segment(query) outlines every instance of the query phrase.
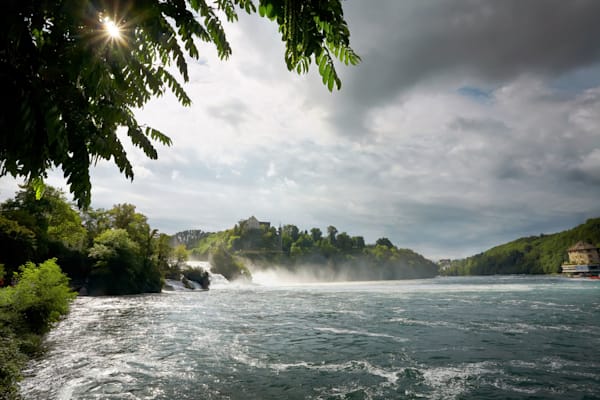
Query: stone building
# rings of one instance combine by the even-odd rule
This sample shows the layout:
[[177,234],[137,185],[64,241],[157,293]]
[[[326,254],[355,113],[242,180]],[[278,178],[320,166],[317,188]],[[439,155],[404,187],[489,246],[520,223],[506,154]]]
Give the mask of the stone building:
[[572,264],[588,265],[592,264],[600,264],[600,256],[599,249],[591,244],[583,241],[579,241],[573,246],[568,249],[569,263]]
[[256,218],[256,217],[252,216],[251,217],[244,221],[240,221],[239,223],[241,227],[245,230],[257,230],[261,228],[261,227],[265,227],[267,229],[271,228],[270,227],[270,222],[260,221]]
[[600,271],[600,249],[587,242],[580,241],[568,249],[569,262],[562,265],[562,271],[563,275],[571,277],[587,277],[598,278]]

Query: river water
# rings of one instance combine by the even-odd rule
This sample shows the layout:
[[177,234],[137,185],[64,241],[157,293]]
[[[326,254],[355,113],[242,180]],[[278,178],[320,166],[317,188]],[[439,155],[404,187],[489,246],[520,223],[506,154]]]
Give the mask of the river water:
[[246,286],[218,285],[207,292],[179,291],[152,295],[117,297],[78,297],[69,315],[46,338],[47,354],[31,363],[21,387],[25,399],[462,399],[600,399],[600,281],[566,279],[554,277],[507,277],[438,278],[427,280],[295,285],[270,284]]

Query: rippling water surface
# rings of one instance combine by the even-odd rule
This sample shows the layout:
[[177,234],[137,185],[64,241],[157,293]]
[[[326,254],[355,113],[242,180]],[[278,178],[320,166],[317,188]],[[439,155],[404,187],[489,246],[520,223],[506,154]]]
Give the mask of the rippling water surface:
[[43,358],[32,363],[21,388],[26,399],[404,399],[421,398],[444,399],[600,399],[600,282],[543,277],[465,278],[441,278],[430,280],[284,286],[219,286],[207,292],[174,292],[154,295],[76,299],[71,312],[47,338],[48,351]]

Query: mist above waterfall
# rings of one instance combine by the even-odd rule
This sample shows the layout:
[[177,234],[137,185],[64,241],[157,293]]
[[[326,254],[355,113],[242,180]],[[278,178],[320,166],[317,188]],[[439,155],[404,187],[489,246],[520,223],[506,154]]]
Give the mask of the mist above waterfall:
[[263,267],[251,264],[248,265],[253,277],[253,283],[266,286],[297,285],[301,284],[318,283],[343,282],[365,280],[372,280],[363,272],[356,273],[352,268],[336,267],[325,265],[306,265],[296,266],[292,269],[279,266],[269,267]]

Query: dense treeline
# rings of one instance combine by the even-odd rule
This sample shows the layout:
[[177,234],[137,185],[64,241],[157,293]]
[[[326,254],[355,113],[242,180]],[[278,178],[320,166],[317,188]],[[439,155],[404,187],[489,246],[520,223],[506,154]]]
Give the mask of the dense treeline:
[[571,229],[559,233],[521,238],[511,242],[495,247],[484,252],[465,259],[452,261],[450,268],[443,270],[444,275],[480,275],[503,274],[546,274],[559,273],[562,263],[568,260],[567,249],[579,241],[585,241],[600,247],[600,218],[588,220],[583,224]]
[[80,211],[66,201],[64,194],[55,188],[47,187],[39,200],[33,187],[25,185],[14,197],[0,204],[0,273],[0,286],[10,284],[20,265],[30,261],[38,263],[54,257],[63,271],[70,277],[74,288],[87,290],[89,294],[102,295],[129,294],[160,291],[163,283],[163,277],[167,272],[174,273],[172,260],[174,256],[169,236],[151,228],[143,214],[136,212],[135,206],[130,204],[118,204],[109,209],[90,209]]
[[340,232],[333,226],[328,226],[326,233],[317,228],[301,231],[296,225],[286,225],[279,229],[263,224],[258,228],[249,228],[246,221],[242,221],[231,229],[208,235],[201,239],[196,247],[191,250],[192,256],[199,258],[207,258],[209,254],[217,249],[247,260],[258,268],[282,267],[292,271],[300,268],[312,270],[318,276],[328,279],[362,280],[426,278],[436,276],[438,272],[437,265],[409,249],[397,248],[388,238],[379,238],[375,244],[366,244],[363,236],[351,236],[345,232]]

